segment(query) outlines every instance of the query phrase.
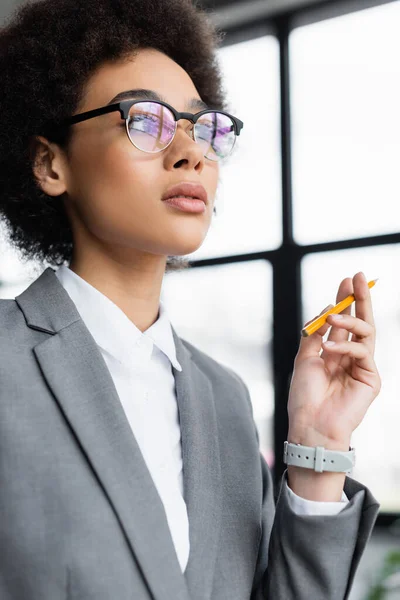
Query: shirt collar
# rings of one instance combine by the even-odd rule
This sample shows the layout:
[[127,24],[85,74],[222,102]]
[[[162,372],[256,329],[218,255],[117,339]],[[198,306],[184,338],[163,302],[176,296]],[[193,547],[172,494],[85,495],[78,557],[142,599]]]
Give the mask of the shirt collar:
[[85,324],[98,345],[122,363],[132,363],[132,359],[139,348],[141,353],[150,357],[153,349],[153,344],[166,355],[175,369],[182,371],[182,368],[176,357],[176,349],[170,322],[165,306],[160,299],[159,306],[159,317],[143,334],[115,303],[64,264],[55,271],[57,277],[73,301]]

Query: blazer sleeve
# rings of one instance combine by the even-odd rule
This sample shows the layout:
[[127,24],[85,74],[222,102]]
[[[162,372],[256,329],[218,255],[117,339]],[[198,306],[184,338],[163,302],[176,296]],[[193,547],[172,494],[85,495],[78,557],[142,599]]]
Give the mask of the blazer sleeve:
[[[380,505],[367,488],[347,475],[343,490],[350,501],[338,515],[299,515],[291,507],[287,485],[287,469],[283,474],[280,482],[278,497],[275,504],[272,476],[267,463],[260,453],[263,496],[262,501],[262,531],[251,596],[250,600],[335,600],[348,600],[355,574],[366,545],[371,535],[379,510]],[[251,414],[258,443],[259,439],[257,428],[254,421],[252,405],[248,388],[242,379],[238,377],[244,387]]]
[[349,477],[346,477],[344,490],[349,499],[346,508],[336,515],[299,515],[292,510],[288,500],[287,483],[287,470],[282,476],[278,498],[275,506],[271,473],[265,460],[261,456],[261,466],[264,492],[262,520],[262,534],[254,580],[251,600],[346,600],[349,596],[355,573],[377,517],[379,505],[367,488]]
[[[367,488],[347,475],[343,489],[349,500],[345,508],[337,515],[300,515],[293,511],[289,502],[287,486],[287,470],[283,475],[280,482],[278,497],[275,504],[273,483],[270,469],[260,452],[263,497],[262,495],[261,537],[251,596],[250,600],[347,600],[349,596],[359,562],[372,532],[379,510],[380,505]],[[257,441],[259,446],[259,436],[254,420],[251,400],[248,387],[237,373],[230,371],[241,384],[249,407]]]

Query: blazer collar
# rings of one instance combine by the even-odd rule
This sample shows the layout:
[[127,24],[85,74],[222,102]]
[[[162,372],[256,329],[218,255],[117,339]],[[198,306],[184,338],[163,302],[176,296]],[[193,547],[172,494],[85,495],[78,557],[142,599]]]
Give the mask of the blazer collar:
[[56,276],[74,303],[82,319],[91,333],[99,347],[106,351],[122,363],[131,364],[133,352],[137,341],[144,336],[150,343],[145,347],[150,357],[154,343],[165,355],[176,369],[182,370],[176,358],[176,348],[169,318],[164,302],[159,301],[159,312],[157,320],[143,333],[113,301],[64,264],[55,272]]
[[192,353],[171,325],[178,359],[183,371],[173,368],[181,428],[183,463],[184,494],[189,518],[190,553],[185,574],[181,572],[162,503],[125,414],[109,371],[98,347],[68,294],[59,281],[53,269],[49,267],[14,300],[23,313],[28,327],[49,333],[48,337],[34,346],[33,351],[44,376],[68,422],[74,431],[90,463],[106,492],[112,508],[117,515],[133,555],[139,563],[155,600],[207,600],[211,598],[222,510],[221,473],[215,401],[211,381],[207,375],[196,363]]

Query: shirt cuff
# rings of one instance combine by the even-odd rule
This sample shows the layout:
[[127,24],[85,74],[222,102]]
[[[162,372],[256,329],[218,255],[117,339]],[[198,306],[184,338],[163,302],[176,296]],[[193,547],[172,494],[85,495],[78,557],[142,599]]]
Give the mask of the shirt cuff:
[[340,513],[348,504],[349,500],[344,491],[342,491],[342,496],[341,501],[329,502],[331,501],[314,501],[303,498],[294,493],[288,485],[287,481],[284,482],[287,487],[288,497],[290,507],[296,514],[303,515],[335,515]]

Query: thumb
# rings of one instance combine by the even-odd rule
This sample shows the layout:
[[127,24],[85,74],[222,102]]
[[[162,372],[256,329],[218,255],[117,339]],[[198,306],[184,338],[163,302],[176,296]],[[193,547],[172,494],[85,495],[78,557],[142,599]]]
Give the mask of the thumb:
[[[305,358],[318,355],[322,348],[322,339],[323,337],[330,327],[330,323],[326,323],[311,335],[306,337],[302,336],[301,337],[299,349],[297,356],[302,359]],[[304,327],[308,325],[309,323],[329,310],[335,305],[329,304],[317,315],[305,323]]]

